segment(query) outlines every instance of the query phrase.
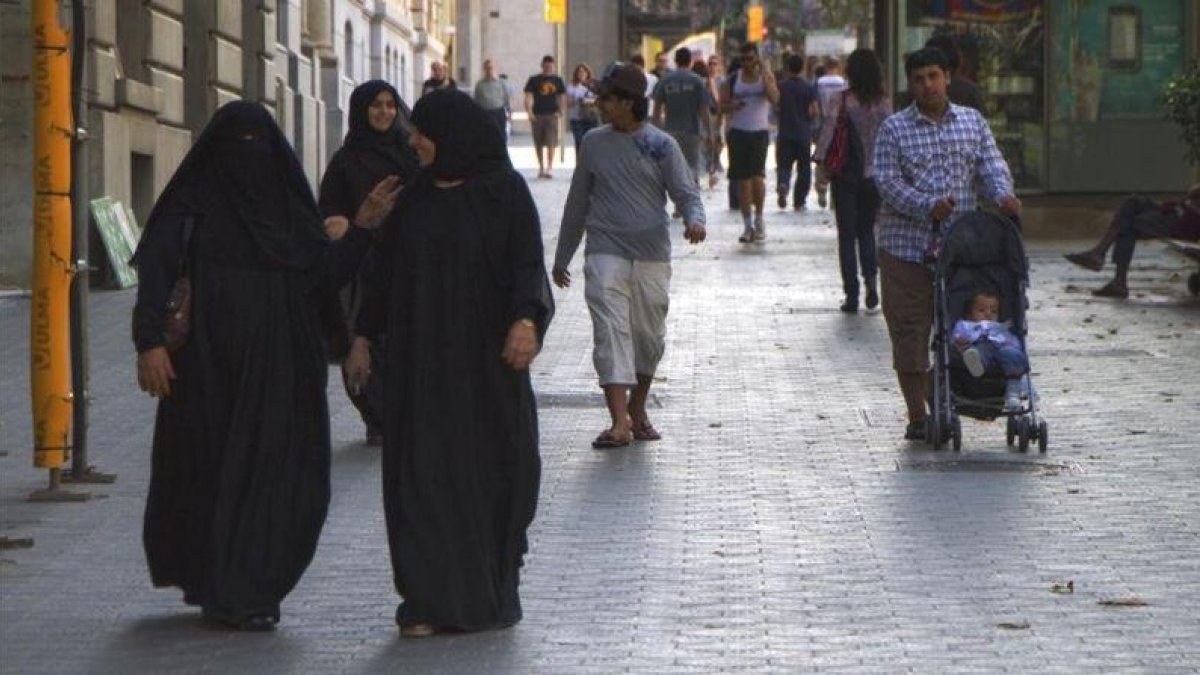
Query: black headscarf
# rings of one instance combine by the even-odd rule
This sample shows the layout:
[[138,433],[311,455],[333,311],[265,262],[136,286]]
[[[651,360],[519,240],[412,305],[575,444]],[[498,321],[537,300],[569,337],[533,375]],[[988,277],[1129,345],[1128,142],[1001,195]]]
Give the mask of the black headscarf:
[[305,173],[286,139],[268,111],[260,105],[244,101],[234,101],[219,108],[182,162],[156,203],[147,222],[147,228],[153,228],[158,220],[168,217],[199,216],[197,228],[204,228],[206,220],[215,226],[236,224],[242,227],[260,253],[271,262],[293,269],[306,269],[314,264],[328,240],[321,227],[321,218]]
[[437,180],[465,180],[474,177],[512,169],[503,133],[492,117],[468,95],[456,89],[440,89],[421,97],[412,113],[411,121],[420,133],[434,142],[436,149],[434,164],[425,171]]
[[[353,154],[356,161],[374,176],[398,175],[407,182],[417,170],[417,159],[408,144],[408,135],[404,128],[404,122],[412,113],[395,88],[384,80],[371,80],[355,88],[350,97],[349,130],[343,147]],[[397,115],[389,129],[380,132],[370,125],[369,108],[381,92],[388,92],[397,104]]]

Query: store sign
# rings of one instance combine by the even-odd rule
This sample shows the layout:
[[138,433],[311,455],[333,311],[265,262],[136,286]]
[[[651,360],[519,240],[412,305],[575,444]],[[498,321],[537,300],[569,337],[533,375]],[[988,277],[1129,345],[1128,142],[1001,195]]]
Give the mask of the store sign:
[[1041,0],[923,0],[917,4],[920,14],[928,19],[950,21],[993,22],[1008,22],[1025,18],[1032,14],[1042,4]]

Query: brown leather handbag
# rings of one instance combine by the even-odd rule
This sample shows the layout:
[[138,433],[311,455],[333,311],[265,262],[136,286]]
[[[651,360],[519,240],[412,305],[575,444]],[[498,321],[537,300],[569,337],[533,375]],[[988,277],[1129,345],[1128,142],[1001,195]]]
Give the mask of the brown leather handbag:
[[176,353],[186,344],[191,325],[192,299],[192,288],[190,276],[190,246],[194,220],[193,216],[186,216],[183,223],[178,275],[172,287],[166,306],[166,314],[164,324],[165,345],[169,353]]

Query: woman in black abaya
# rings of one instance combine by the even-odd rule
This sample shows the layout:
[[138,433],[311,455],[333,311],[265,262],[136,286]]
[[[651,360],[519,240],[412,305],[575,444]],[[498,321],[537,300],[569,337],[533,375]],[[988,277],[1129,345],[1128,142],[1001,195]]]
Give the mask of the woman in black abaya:
[[[349,131],[341,148],[334,154],[321,181],[318,204],[325,219],[326,231],[332,233],[343,232],[362,203],[380,181],[391,176],[398,177],[402,183],[409,183],[419,168],[416,155],[408,143],[408,134],[403,130],[410,113],[395,89],[384,80],[372,80],[359,85],[351,94],[349,108]],[[343,369],[343,380],[348,396],[359,412],[365,424],[367,444],[378,445],[382,437],[383,369],[378,362],[362,388],[350,388]],[[340,360],[346,356],[355,315],[361,302],[362,286],[371,275],[370,270],[377,257],[369,251],[360,273],[340,294],[341,315],[330,323],[340,327],[330,344],[331,358]],[[377,353],[382,348],[383,336],[375,336],[373,348]]]
[[403,600],[396,614],[403,636],[425,636],[441,630],[480,630],[513,626],[522,616],[518,592],[519,569],[527,549],[526,532],[536,510],[540,473],[536,408],[528,370],[554,312],[545,270],[539,216],[525,182],[511,167],[501,132],[482,109],[462,92],[447,90],[425,95],[414,108],[412,142],[424,170],[402,194],[386,224],[380,252],[391,262],[376,269],[384,274],[369,285],[347,369],[357,379],[367,372],[369,338],[387,328],[386,368],[406,375],[387,379],[383,466],[385,512],[396,587]]
[[[301,167],[269,113],[259,105],[238,101],[218,109],[156,203],[134,260],[141,278],[132,321],[140,387],[159,399],[152,452],[152,472],[144,524],[144,543],[153,584],[182,588],[185,602],[202,607],[205,616],[247,630],[270,630],[278,620],[280,600],[292,589],[313,556],[329,499],[330,441],[325,393],[326,367],[313,301],[321,289],[338,288],[357,267],[371,237],[357,226],[335,244],[322,232],[320,215]],[[183,348],[168,354],[164,332],[165,305],[185,259],[192,289],[191,328]],[[394,181],[379,187],[356,216],[356,224],[367,226],[382,219],[395,196]]]

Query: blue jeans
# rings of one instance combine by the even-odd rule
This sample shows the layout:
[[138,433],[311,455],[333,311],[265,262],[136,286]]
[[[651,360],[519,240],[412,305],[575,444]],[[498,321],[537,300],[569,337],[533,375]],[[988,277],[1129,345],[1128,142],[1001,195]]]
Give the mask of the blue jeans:
[[777,184],[777,190],[780,195],[786,195],[791,181],[793,164],[796,164],[796,181],[793,194],[793,206],[802,206],[811,187],[812,183],[811,140],[805,139],[788,139],[778,138],[776,142]]
[[578,160],[578,153],[584,136],[587,132],[599,125],[595,120],[572,119],[570,122],[570,128],[574,141],[574,146],[576,153],[576,157]]
[[873,179],[851,180],[834,179],[831,184],[838,236],[839,261],[844,291],[847,299],[857,300],[859,294],[858,267],[857,263],[861,265],[862,277],[869,290],[875,287],[878,266],[874,228],[876,216],[880,203],[880,196]]
[[1022,376],[1028,369],[1028,362],[1026,354],[1017,346],[1000,346],[986,340],[982,340],[972,345],[979,353],[985,370],[991,370],[994,365],[1002,371],[1005,377],[1010,379]]
[[1132,260],[1137,240],[1169,237],[1177,217],[1170,214],[1163,214],[1159,203],[1147,197],[1134,196],[1125,200],[1120,206],[1114,216],[1114,222],[1118,225],[1117,236],[1113,249],[1112,260],[1118,266],[1128,267]]

